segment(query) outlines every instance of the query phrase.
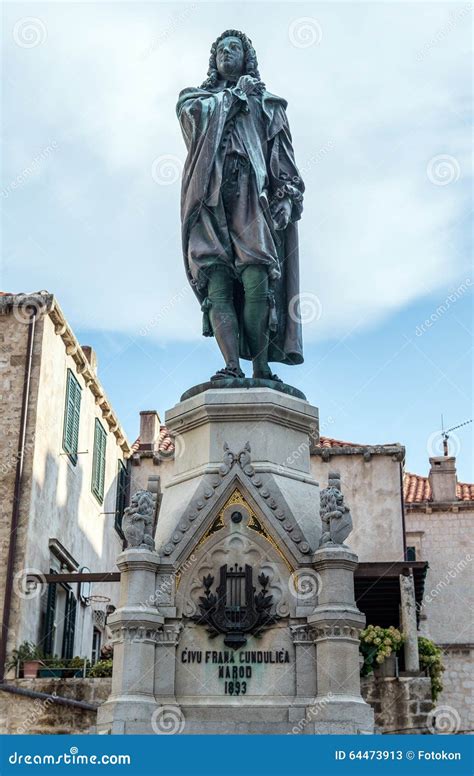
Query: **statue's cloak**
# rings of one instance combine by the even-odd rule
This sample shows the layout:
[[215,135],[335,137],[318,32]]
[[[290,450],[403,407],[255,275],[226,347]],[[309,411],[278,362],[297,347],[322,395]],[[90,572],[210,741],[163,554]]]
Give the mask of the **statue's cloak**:
[[[274,232],[281,268],[281,278],[272,281],[277,322],[276,331],[270,331],[269,361],[296,364],[303,363],[302,331],[299,310],[299,264],[297,222],[301,214],[304,186],[295,162],[290,131],[286,115],[286,101],[264,90],[262,95],[247,97],[246,113],[251,113],[238,123],[238,130],[254,173],[261,207],[268,212],[269,202],[280,193],[293,194],[291,220],[286,230]],[[217,206],[220,190],[223,160],[220,152],[227,114],[234,99],[228,88],[219,91],[190,88],[181,91],[177,106],[177,113],[188,152],[183,171],[181,201],[182,239],[183,253],[187,276],[198,299],[202,304],[206,297],[206,286],[198,282],[190,267],[189,254],[189,241],[192,227],[199,217],[203,202],[209,207]],[[243,289],[237,279],[234,285],[234,301],[240,324],[240,356],[245,359],[251,358],[242,323]]]

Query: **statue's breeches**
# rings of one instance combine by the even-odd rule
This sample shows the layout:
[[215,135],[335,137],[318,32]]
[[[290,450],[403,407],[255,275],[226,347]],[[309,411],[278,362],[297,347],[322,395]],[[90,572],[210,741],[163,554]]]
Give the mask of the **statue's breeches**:
[[277,238],[272,228],[269,215],[260,202],[255,178],[249,162],[245,157],[235,154],[230,154],[225,157],[219,200],[216,207],[202,206],[199,216],[190,231],[188,254],[190,268],[194,279],[201,288],[206,286],[210,270],[218,264],[223,264],[238,277],[248,265],[264,265],[268,267],[269,275],[273,280],[280,276],[278,253],[276,242]]

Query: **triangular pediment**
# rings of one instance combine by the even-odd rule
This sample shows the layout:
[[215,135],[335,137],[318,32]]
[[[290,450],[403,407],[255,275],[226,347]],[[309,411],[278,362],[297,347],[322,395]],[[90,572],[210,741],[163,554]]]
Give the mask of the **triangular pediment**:
[[168,562],[178,566],[199,546],[211,536],[225,527],[225,519],[230,519],[228,512],[233,503],[241,505],[247,512],[247,527],[268,541],[283,558],[288,568],[294,569],[308,562],[312,552],[311,548],[297,521],[282,496],[273,476],[265,473],[257,473],[251,463],[250,449],[248,445],[236,456],[225,446],[224,462],[218,473],[204,477],[190,502],[184,508],[173,533],[158,551]]

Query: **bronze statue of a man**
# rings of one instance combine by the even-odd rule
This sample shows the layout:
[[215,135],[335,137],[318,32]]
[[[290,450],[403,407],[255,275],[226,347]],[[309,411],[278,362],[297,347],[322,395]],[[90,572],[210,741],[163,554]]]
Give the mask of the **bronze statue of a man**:
[[228,29],[216,40],[211,49],[208,77],[200,87],[184,89],[179,96],[177,112],[188,153],[183,173],[181,206],[183,251],[188,278],[202,306],[204,336],[215,336],[226,366],[210,379],[245,376],[240,367],[239,357],[253,361],[253,377],[278,380],[269,367],[269,361],[298,364],[303,362],[301,327],[298,311],[299,280],[297,222],[301,216],[304,185],[295,162],[285,100],[268,92],[260,79],[255,51],[245,33]]

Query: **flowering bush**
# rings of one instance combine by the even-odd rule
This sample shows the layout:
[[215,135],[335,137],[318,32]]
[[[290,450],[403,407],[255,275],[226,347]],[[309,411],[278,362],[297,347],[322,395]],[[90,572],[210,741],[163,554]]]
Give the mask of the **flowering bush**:
[[404,641],[404,636],[399,630],[392,626],[388,628],[383,628],[379,626],[370,625],[360,633],[360,651],[364,658],[364,663],[361,672],[363,677],[373,672],[374,667],[382,664],[384,660],[393,653],[397,653],[401,647]]
[[436,701],[443,688],[442,680],[442,674],[445,669],[442,662],[442,650],[438,647],[429,639],[425,637],[418,637],[418,646],[420,663],[420,667],[427,670],[431,679],[431,686],[432,700]]
[[96,678],[108,677],[112,676],[113,661],[111,660],[101,660],[95,663],[90,669],[88,673],[88,676]]

